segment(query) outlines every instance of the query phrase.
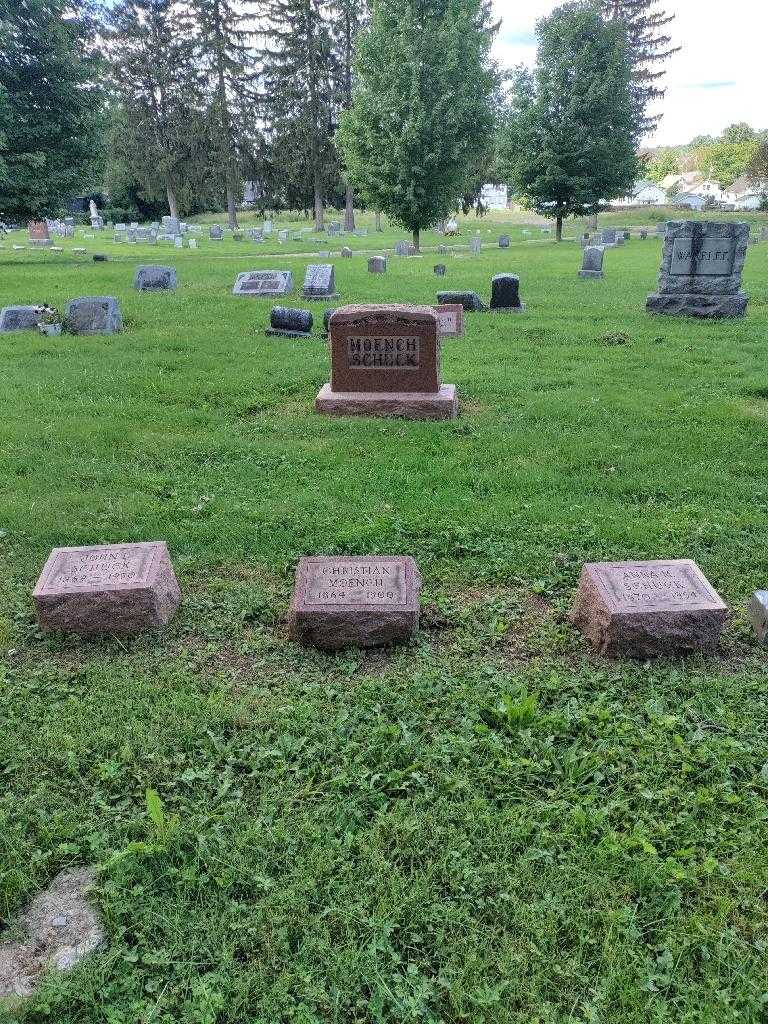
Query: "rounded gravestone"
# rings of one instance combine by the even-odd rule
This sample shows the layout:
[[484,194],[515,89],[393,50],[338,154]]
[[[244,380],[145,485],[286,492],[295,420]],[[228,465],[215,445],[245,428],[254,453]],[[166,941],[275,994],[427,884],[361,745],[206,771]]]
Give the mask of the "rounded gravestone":
[[313,324],[313,318],[311,312],[298,308],[276,306],[271,309],[270,320],[270,327],[265,333],[270,336],[305,337],[310,335]]

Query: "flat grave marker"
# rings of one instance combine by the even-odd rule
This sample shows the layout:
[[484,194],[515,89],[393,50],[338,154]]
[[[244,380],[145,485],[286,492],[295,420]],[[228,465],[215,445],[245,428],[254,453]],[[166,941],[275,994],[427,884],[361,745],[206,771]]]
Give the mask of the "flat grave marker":
[[642,658],[698,650],[708,650],[716,647],[728,613],[726,606],[695,563],[687,559],[632,562],[588,563],[583,566],[574,605],[569,617],[597,652],[609,656],[625,655]]
[[138,266],[134,279],[134,288],[139,291],[156,291],[175,290],[177,286],[177,271],[172,267],[154,265]]
[[409,556],[367,556],[363,557],[335,556],[301,558],[297,569],[294,591],[289,614],[289,631],[292,638],[300,643],[331,651],[352,647],[368,647],[407,641],[418,629],[419,621],[421,577],[414,559]]
[[282,296],[290,293],[293,288],[292,271],[262,270],[254,270],[238,274],[233,290],[233,295],[259,297]]
[[110,633],[117,635],[131,635],[164,625],[173,617],[180,603],[181,595],[165,541],[140,543],[54,548],[47,560],[33,592],[38,620],[43,629],[89,634]]
[[36,330],[40,314],[39,307],[30,305],[14,305],[0,309],[0,333],[8,333],[17,331]]
[[122,329],[122,317],[117,298],[110,296],[87,296],[73,299],[65,307],[64,320],[67,330],[75,334],[91,335],[119,333]]

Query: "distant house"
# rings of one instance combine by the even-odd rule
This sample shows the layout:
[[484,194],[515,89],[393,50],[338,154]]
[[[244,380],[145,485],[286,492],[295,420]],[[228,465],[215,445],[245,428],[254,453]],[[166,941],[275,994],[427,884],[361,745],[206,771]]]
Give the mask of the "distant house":
[[667,192],[673,189],[683,192],[691,191],[693,186],[701,179],[701,174],[695,172],[685,172],[681,174],[671,174],[662,179],[660,186]]
[[698,194],[687,192],[685,193],[678,193],[674,198],[674,206],[681,208],[686,208],[697,211],[703,210],[706,204],[706,199]]
[[727,198],[727,190],[723,189],[719,183],[712,179],[706,178],[695,184],[695,186],[689,188],[689,192],[699,195],[705,199],[710,199],[715,203],[730,202]]
[[482,186],[481,195],[481,201],[486,208],[493,209],[507,209],[508,205],[508,187],[504,185],[486,184]]
[[667,192],[662,188],[649,180],[639,180],[629,194],[618,198],[611,201],[610,205],[616,207],[629,207],[643,205],[664,205],[667,201]]
[[728,201],[738,210],[752,210],[759,209],[768,193],[768,181],[754,181],[745,175],[741,175],[730,186],[728,192]]

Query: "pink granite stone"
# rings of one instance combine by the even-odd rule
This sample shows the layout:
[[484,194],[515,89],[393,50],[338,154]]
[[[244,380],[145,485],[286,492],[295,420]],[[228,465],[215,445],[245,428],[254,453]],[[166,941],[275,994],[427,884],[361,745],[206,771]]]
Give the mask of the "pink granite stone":
[[180,603],[180,591],[165,541],[53,549],[35,586],[33,597],[40,625],[43,629],[88,634],[130,635],[164,626],[174,615]]
[[455,338],[464,336],[464,308],[462,304],[458,303],[446,303],[431,307],[437,312],[440,337],[445,338]]
[[416,420],[442,420],[455,419],[458,415],[458,401],[455,385],[442,385],[436,393],[380,392],[336,392],[334,392],[329,382],[321,388],[316,398],[315,411],[326,415],[347,416],[395,417]]
[[405,641],[418,629],[421,578],[414,559],[408,556],[302,557],[297,569],[294,592],[289,615],[289,632],[294,640],[326,650],[337,650],[349,647],[369,647]]
[[664,561],[586,563],[583,567],[575,601],[569,617],[597,652],[609,656],[625,655],[643,658],[716,648],[728,614],[726,606],[695,563],[687,559]]

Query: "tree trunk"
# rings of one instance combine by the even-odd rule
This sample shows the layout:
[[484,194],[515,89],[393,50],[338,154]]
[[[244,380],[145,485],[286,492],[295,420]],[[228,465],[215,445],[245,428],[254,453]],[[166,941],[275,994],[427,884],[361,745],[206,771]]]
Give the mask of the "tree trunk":
[[561,243],[562,239],[562,230],[563,220],[562,216],[557,216],[556,221],[556,241]]
[[228,221],[230,229],[234,231],[238,229],[235,192],[231,179],[227,183],[226,193],[227,195],[227,201]]
[[355,231],[354,203],[354,190],[352,186],[348,184],[346,188],[345,215],[345,231]]
[[170,182],[166,182],[166,190],[169,213],[172,218],[178,219],[179,216],[177,202],[174,190]]
[[376,209],[375,214],[375,230],[379,232],[383,231],[381,224],[381,211]]
[[420,229],[413,229],[413,244],[415,248],[417,255],[420,250]]
[[314,172],[314,231],[319,232],[324,232],[324,218],[323,195],[321,175],[319,166],[316,166]]

